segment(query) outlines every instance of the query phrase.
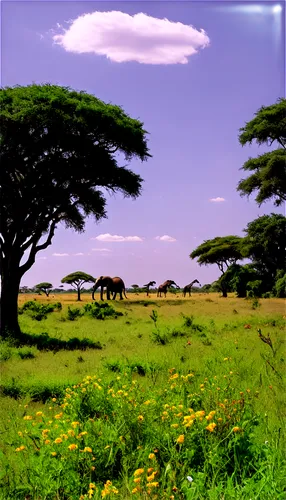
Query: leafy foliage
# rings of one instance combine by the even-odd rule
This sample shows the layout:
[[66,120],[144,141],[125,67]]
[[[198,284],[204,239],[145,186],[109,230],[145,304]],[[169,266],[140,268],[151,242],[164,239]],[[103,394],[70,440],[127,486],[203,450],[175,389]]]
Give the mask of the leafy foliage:
[[273,197],[275,201],[275,205],[280,206],[286,199],[286,171],[285,167],[286,161],[286,99],[282,98],[277,101],[277,103],[267,107],[263,106],[258,110],[253,119],[240,129],[240,133],[239,140],[242,145],[256,141],[259,145],[266,144],[270,146],[276,141],[282,148],[277,149],[259,156],[255,159],[251,158],[243,165],[242,170],[255,172],[247,178],[240,181],[237,188],[242,196],[251,194],[255,191],[259,191],[256,197],[256,202],[260,205]]
[[92,304],[86,304],[83,308],[85,312],[93,318],[101,320],[103,320],[107,317],[114,317],[115,319],[119,316],[123,316],[123,312],[117,311],[111,305],[107,303],[103,303],[101,304],[97,302],[93,302]]
[[193,259],[197,258],[200,266],[202,265],[217,264],[221,272],[222,272],[232,264],[239,260],[243,259],[242,248],[243,239],[241,237],[229,235],[231,236],[217,237],[210,240],[206,240],[193,251],[189,256]]
[[264,278],[267,283],[266,291],[270,291],[273,287],[277,271],[281,270],[285,268],[285,247],[286,225],[286,217],[280,214],[272,214],[268,215],[264,215],[256,219],[248,224],[245,230],[246,236],[244,240],[243,252],[245,257],[251,258],[254,266]]

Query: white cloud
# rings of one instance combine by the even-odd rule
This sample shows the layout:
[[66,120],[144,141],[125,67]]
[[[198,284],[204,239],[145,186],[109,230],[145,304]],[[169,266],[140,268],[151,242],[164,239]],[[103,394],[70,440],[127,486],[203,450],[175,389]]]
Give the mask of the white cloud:
[[217,198],[212,198],[208,201],[214,202],[218,202],[216,203],[223,202],[226,200],[224,198],[220,197],[215,197]]
[[162,236],[158,236],[154,239],[161,241],[168,242],[173,242],[177,241],[176,239],[168,235],[164,235]]
[[138,236],[126,236],[126,237],[118,235],[112,235],[108,233],[104,234],[101,234],[94,238],[90,238],[93,240],[101,241],[106,242],[140,242],[144,240]]
[[80,252],[73,254],[75,256],[84,256],[84,253]]
[[110,252],[113,250],[106,248],[92,248],[92,251],[99,252]]
[[45,260],[48,258],[44,256],[42,257],[37,257],[36,260]]
[[52,255],[56,257],[65,257],[70,255],[67,253],[53,253]]
[[189,25],[178,22],[172,22],[165,18],[160,19],[149,16],[141,12],[132,16],[120,11],[96,12],[84,14],[69,22],[67,29],[63,29],[61,34],[53,34],[53,39],[55,43],[63,47],[66,51],[76,53],[91,53],[105,56],[112,61],[119,63],[133,61],[144,64],[188,64],[188,57],[209,45],[210,41],[204,30],[198,30]]

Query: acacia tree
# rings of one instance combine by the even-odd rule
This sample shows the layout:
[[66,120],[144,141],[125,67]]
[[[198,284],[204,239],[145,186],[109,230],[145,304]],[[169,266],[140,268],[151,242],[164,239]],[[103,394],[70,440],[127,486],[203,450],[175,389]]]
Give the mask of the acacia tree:
[[[223,275],[228,268],[239,260],[243,259],[242,250],[243,238],[237,236],[229,235],[230,236],[218,237],[205,241],[200,245],[190,254],[190,258],[193,259],[197,258],[199,266],[204,265],[216,264]],[[223,297],[227,297],[227,289],[224,285],[223,279],[220,284],[221,286]]]
[[253,172],[250,176],[240,181],[237,188],[242,196],[250,196],[253,192],[258,191],[256,198],[256,202],[260,205],[267,200],[274,198],[274,202],[277,207],[286,201],[286,130],[286,98],[280,98],[277,103],[267,107],[262,106],[255,115],[255,118],[248,122],[244,127],[240,128],[239,142],[243,145],[256,141],[259,145],[264,144],[270,146],[275,142],[279,144],[280,148],[274,150],[261,155],[256,158],[251,158],[243,164],[242,170],[249,172]]
[[77,301],[81,301],[81,299],[80,295],[83,288],[84,283],[90,282],[94,283],[96,281],[94,277],[84,272],[80,271],[76,271],[76,272],[70,274],[64,277],[61,281],[63,283],[71,285],[71,286],[77,290]]
[[34,263],[37,253],[51,245],[56,228],[60,223],[79,232],[84,230],[86,216],[93,216],[97,222],[106,215],[106,198],[101,188],[108,192],[121,192],[125,196],[136,198],[140,194],[142,182],[141,177],[119,163],[118,153],[128,161],[135,157],[143,161],[149,157],[145,131],[141,122],[131,118],[118,106],[104,103],[92,95],[53,85],[31,85],[0,89],[0,163],[0,192],[1,206],[0,229],[1,305],[1,335],[21,336],[17,312],[18,291],[21,279]]
[[48,297],[53,286],[51,283],[45,282],[43,282],[36,285],[35,286],[36,291],[43,291],[46,295]]

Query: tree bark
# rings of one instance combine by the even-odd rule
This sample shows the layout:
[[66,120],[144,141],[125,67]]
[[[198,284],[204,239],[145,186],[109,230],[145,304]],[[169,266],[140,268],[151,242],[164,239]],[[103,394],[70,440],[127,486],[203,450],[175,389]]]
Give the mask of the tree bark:
[[81,301],[80,293],[81,291],[79,286],[77,289],[77,301]]
[[18,269],[2,269],[1,288],[0,317],[0,334],[2,338],[12,337],[13,338],[18,338],[22,335],[18,321],[18,296],[21,277]]

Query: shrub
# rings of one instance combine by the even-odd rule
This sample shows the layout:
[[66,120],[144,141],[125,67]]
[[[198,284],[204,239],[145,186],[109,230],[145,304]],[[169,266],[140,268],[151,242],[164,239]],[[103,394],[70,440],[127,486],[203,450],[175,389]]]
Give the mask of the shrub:
[[67,317],[68,320],[73,321],[79,317],[83,316],[83,313],[81,309],[79,308],[68,306],[68,310]]
[[276,282],[274,288],[274,290],[276,297],[281,298],[285,298],[286,296],[286,272],[283,277],[279,278]]
[[123,313],[114,309],[112,305],[111,305],[106,302],[101,304],[97,302],[95,302],[91,304],[86,304],[83,309],[84,309],[84,312],[93,318],[101,320],[103,320],[108,317],[114,317],[116,320],[118,316],[123,316]]

